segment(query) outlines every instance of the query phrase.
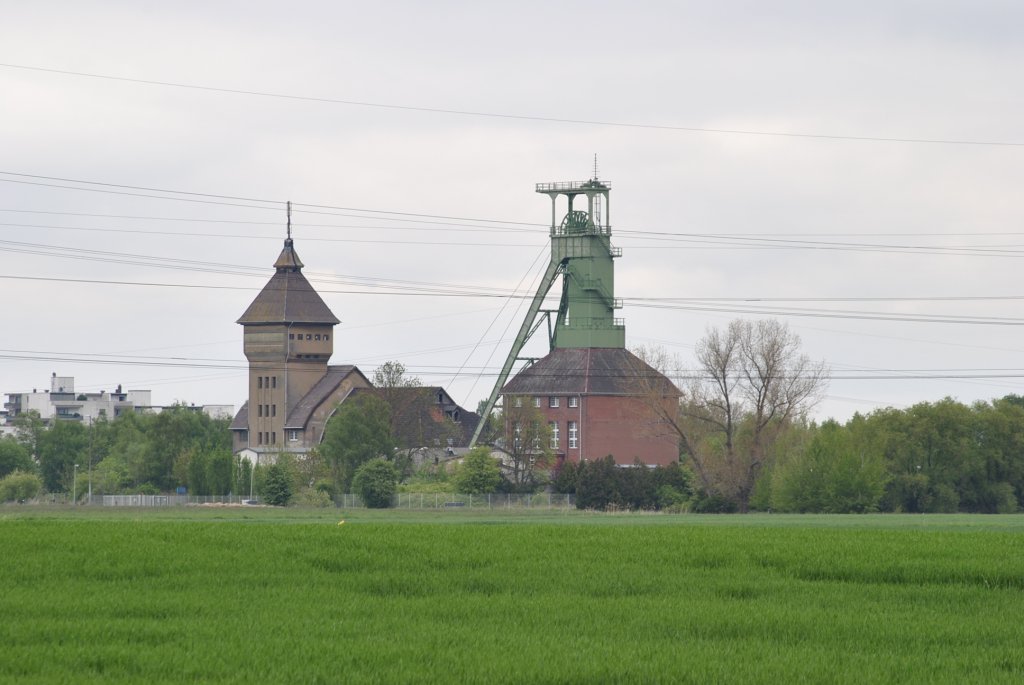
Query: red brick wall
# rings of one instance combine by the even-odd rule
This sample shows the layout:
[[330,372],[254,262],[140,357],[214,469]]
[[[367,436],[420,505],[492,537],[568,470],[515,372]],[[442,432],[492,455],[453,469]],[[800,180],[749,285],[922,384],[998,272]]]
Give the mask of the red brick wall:
[[[637,457],[647,465],[664,465],[678,460],[678,436],[662,419],[646,398],[606,396],[578,396],[579,407],[569,407],[569,397],[560,396],[557,408],[550,408],[549,396],[542,396],[540,410],[547,422],[557,422],[559,429],[559,441],[558,456],[574,462],[584,459],[590,461],[613,455],[618,464],[632,465]],[[575,420],[579,427],[579,439],[576,448],[570,448],[568,423]],[[532,397],[523,397],[524,406],[532,401]],[[674,401],[669,397],[665,406],[671,406]]]

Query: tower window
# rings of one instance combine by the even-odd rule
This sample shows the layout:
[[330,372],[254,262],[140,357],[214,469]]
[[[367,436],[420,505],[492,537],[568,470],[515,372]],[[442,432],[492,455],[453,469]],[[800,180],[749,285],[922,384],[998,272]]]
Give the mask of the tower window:
[[271,406],[271,415],[272,417],[276,417],[276,404],[272,405]]

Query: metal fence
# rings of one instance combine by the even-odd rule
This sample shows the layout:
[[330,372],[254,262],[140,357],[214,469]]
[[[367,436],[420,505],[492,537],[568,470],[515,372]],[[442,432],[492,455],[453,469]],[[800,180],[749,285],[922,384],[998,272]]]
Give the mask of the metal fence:
[[[396,508],[409,509],[486,509],[570,509],[575,507],[574,495],[549,493],[527,494],[494,493],[486,494],[415,493],[397,493],[394,498],[392,506]],[[357,508],[365,506],[357,494],[344,494],[334,497],[335,506],[343,508]]]
[[[488,494],[415,493],[397,493],[391,506],[404,509],[475,510],[516,510],[529,509],[554,510],[575,508],[575,500],[573,495],[549,493],[525,494],[494,493]],[[260,500],[237,496],[140,495],[102,495],[102,505],[106,507],[164,507],[175,506],[260,504]],[[361,508],[365,506],[357,494],[343,494],[335,497],[333,501],[335,506],[341,508]]]
[[247,497],[229,495],[225,496],[156,495],[102,495],[102,506],[125,507],[154,507],[200,505],[224,505],[255,504],[260,503],[255,499],[250,501]]

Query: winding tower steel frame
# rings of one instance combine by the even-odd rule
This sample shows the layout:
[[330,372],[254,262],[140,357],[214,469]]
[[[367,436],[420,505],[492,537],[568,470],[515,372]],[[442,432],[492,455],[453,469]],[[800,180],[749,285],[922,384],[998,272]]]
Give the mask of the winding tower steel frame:
[[[548,195],[551,201],[550,261],[488,399],[483,414],[470,443],[474,446],[517,360],[532,363],[533,359],[519,356],[526,343],[543,324],[547,323],[549,352],[557,348],[625,348],[625,326],[623,320],[615,317],[615,310],[622,308],[622,301],[614,297],[614,259],[622,255],[621,249],[611,246],[610,185],[597,179],[596,175],[588,181],[539,183],[534,187],[537,193]],[[543,303],[560,275],[562,279],[562,291],[558,310],[542,310]],[[567,211],[561,221],[557,220],[559,200],[563,197],[567,200]],[[577,199],[586,198],[586,210],[577,207]],[[552,326],[551,314],[556,317]]]

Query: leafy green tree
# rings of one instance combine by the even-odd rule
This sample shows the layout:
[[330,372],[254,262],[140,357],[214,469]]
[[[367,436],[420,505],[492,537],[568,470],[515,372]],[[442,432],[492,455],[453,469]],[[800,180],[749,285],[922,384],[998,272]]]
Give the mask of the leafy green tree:
[[34,473],[15,470],[0,479],[0,502],[21,501],[30,500],[36,497],[42,489],[42,480]]
[[775,508],[784,511],[836,513],[864,513],[878,510],[888,478],[882,455],[856,444],[853,430],[830,420],[822,425],[805,450],[779,465],[774,474],[773,503]]
[[398,473],[393,464],[382,457],[376,457],[360,465],[354,475],[352,484],[354,490],[360,497],[365,505],[370,508],[387,508],[392,506],[394,495],[397,487]]
[[611,454],[602,459],[581,463],[578,468],[576,492],[576,508],[581,509],[590,509],[605,510],[611,508],[621,508],[623,501],[620,491],[619,471]]
[[13,421],[16,440],[28,449],[31,457],[38,459],[40,452],[40,445],[41,437],[46,429],[46,425],[36,410],[28,410],[15,417]]
[[35,468],[29,448],[11,436],[5,436],[0,441],[0,478],[5,476],[15,471],[32,472]]
[[292,477],[285,465],[276,463],[267,467],[265,481],[263,485],[263,495],[265,503],[275,506],[287,506],[293,497]]
[[51,492],[71,492],[75,464],[81,466],[85,465],[88,451],[88,435],[85,427],[74,421],[56,420],[54,425],[39,436],[39,456],[40,470],[45,488]]
[[369,392],[358,394],[342,403],[327,425],[320,452],[326,460],[337,492],[348,492],[357,467],[376,457],[391,457],[394,452],[394,444],[391,431],[389,406],[381,397]]
[[453,479],[456,490],[461,493],[469,494],[494,493],[498,488],[502,479],[501,469],[497,459],[491,456],[490,448],[486,446],[477,446],[468,452],[455,472]]

